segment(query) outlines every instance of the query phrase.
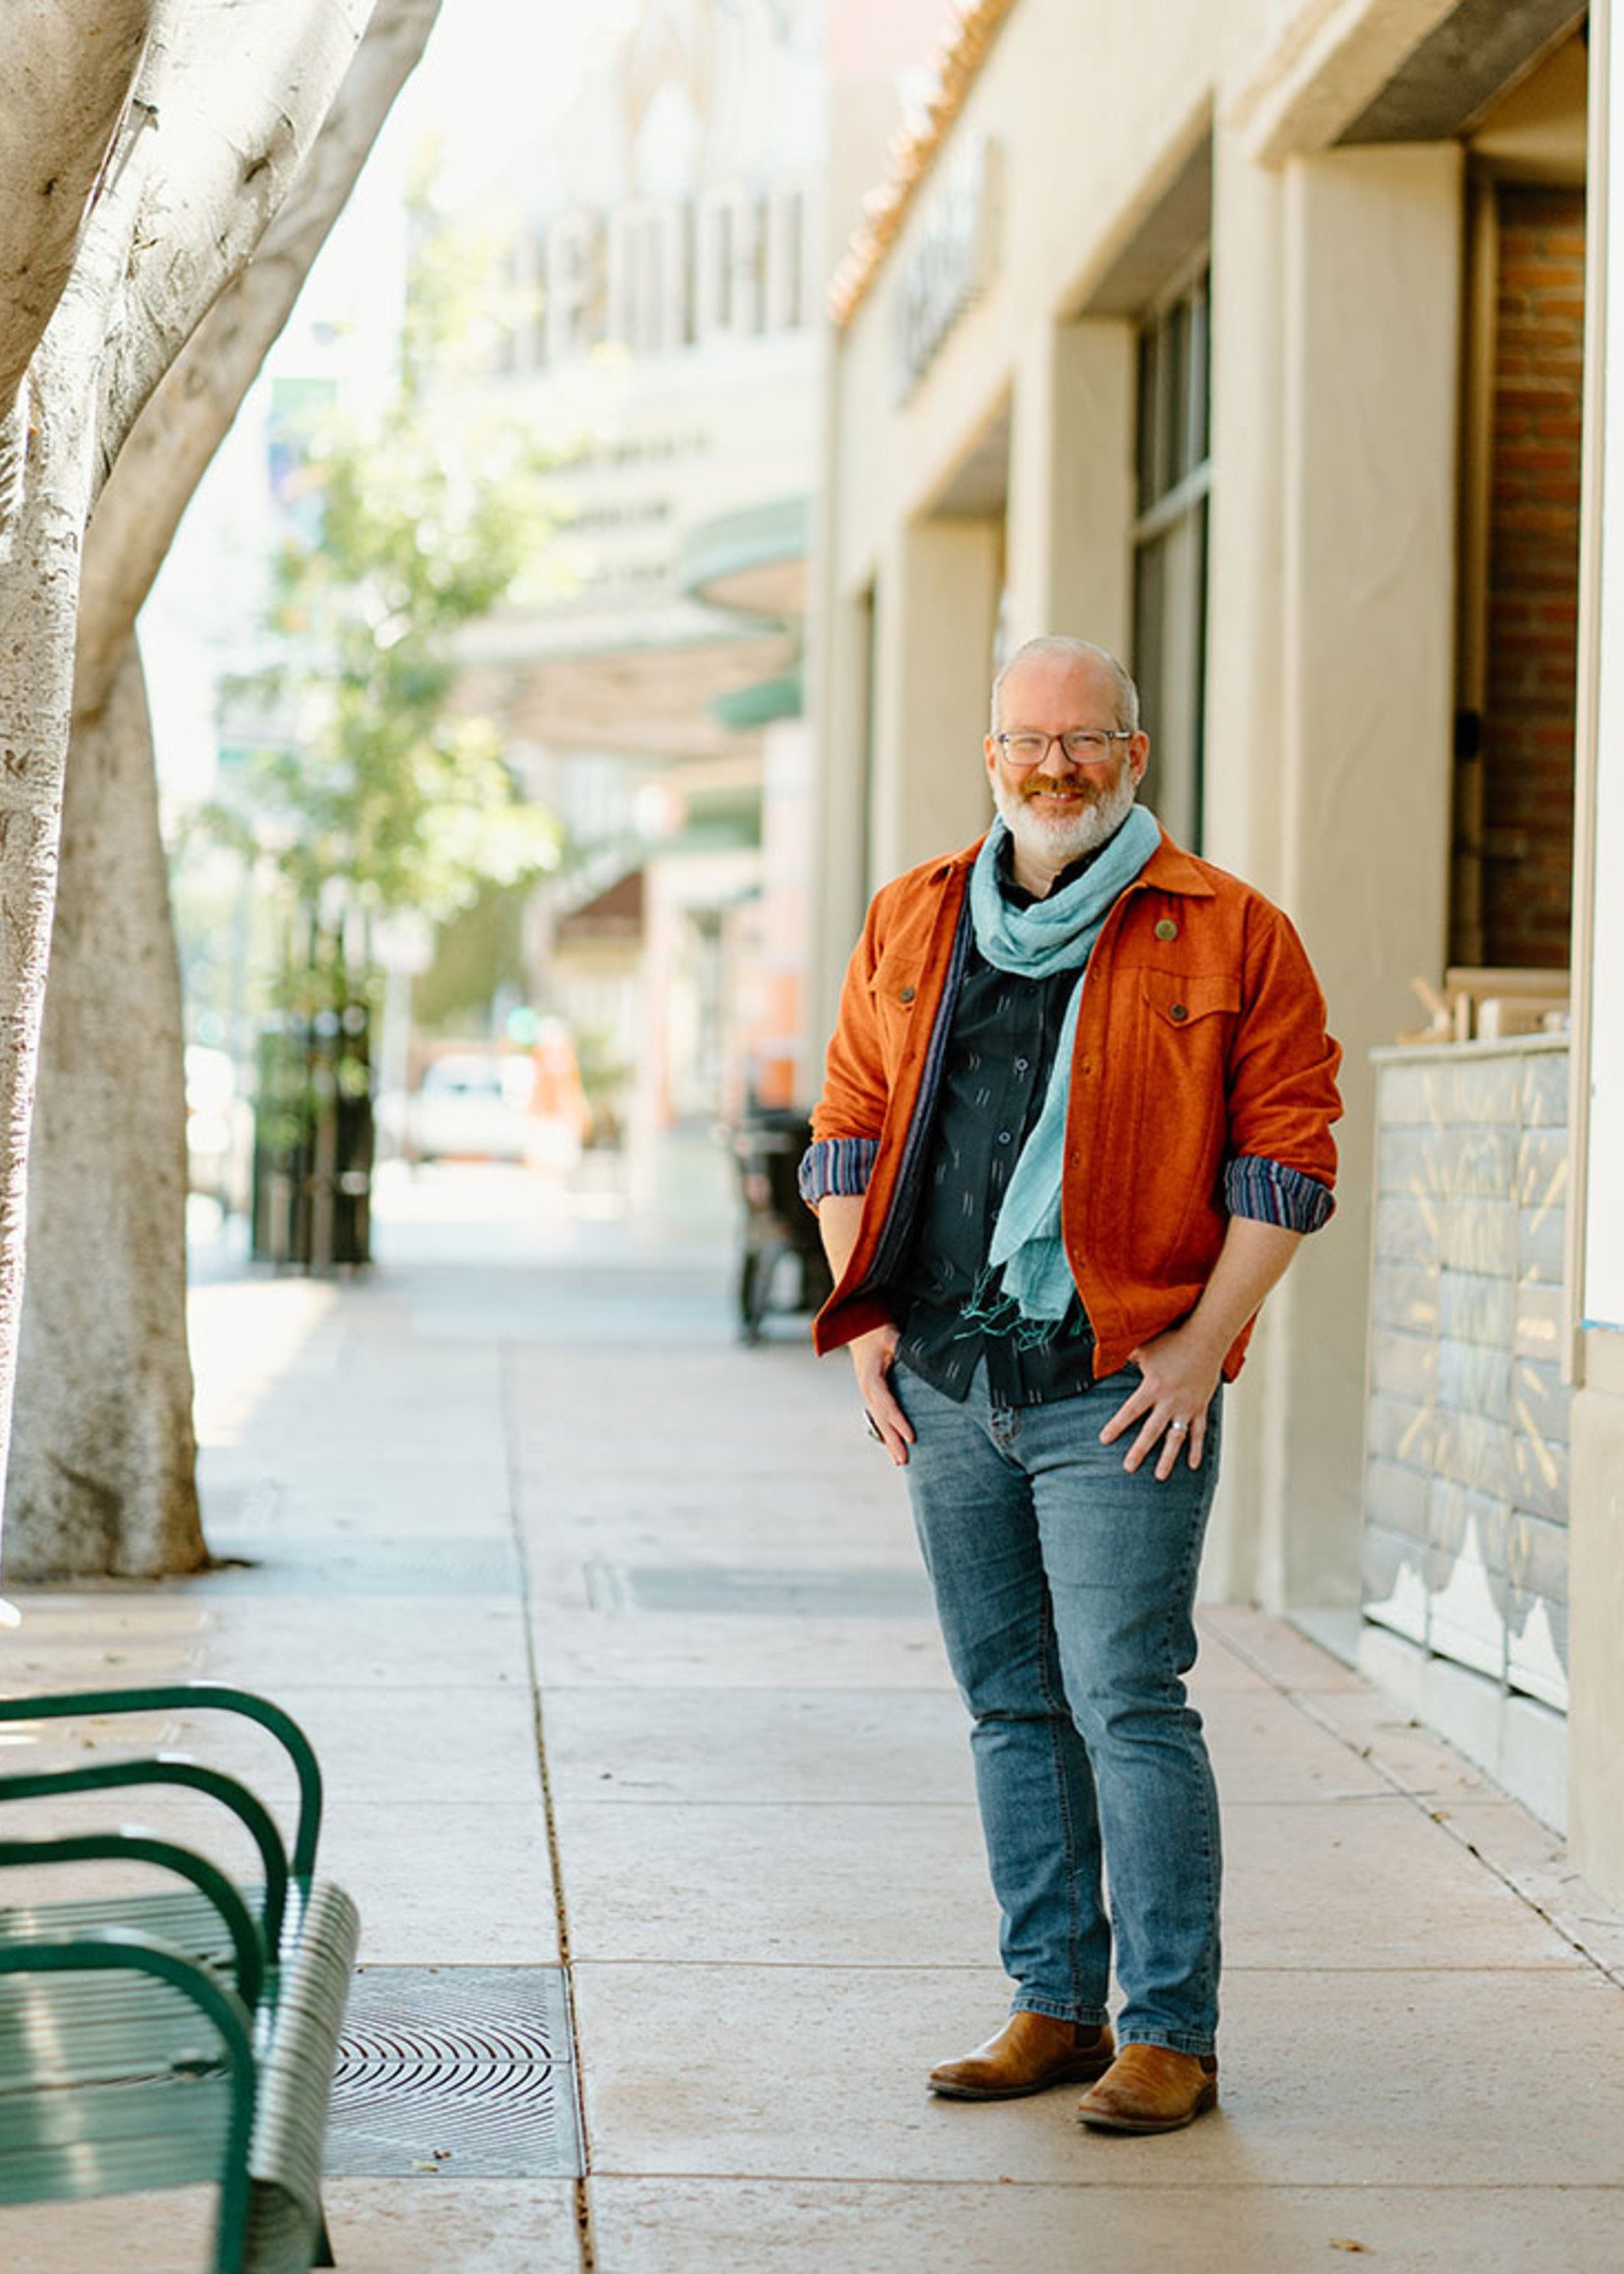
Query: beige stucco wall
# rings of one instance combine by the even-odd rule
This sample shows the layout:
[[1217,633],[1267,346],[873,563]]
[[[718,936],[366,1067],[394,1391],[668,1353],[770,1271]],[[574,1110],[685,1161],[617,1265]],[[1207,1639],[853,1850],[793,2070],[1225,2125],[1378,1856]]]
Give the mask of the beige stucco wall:
[[1622,185],[1608,125],[1624,116],[1624,42],[1611,0],[1597,0],[1590,15],[1591,85],[1585,499],[1582,517],[1580,665],[1574,927],[1575,1028],[1569,1263],[1576,1388],[1570,1423],[1569,1831],[1574,1864],[1604,1895],[1624,1906],[1624,1315],[1618,1237],[1617,1107],[1624,1002],[1621,998],[1617,883],[1624,855],[1624,228],[1610,210]]
[[1214,1527],[1208,1585],[1280,1604],[1348,1604],[1356,1600],[1373,1093],[1368,1055],[1412,1016],[1411,974],[1438,975],[1444,962],[1454,659],[1453,575],[1462,159],[1454,146],[1324,152],[1262,168],[1231,130],[1215,142],[1213,435],[1206,819],[1208,855],[1253,880],[1293,913],[1317,967],[1345,1052],[1338,1216],[1305,1250],[1265,1312],[1251,1370],[1232,1412],[1228,1478]]
[[[893,534],[882,561],[877,648],[875,769],[869,818],[871,861],[876,882],[970,841],[986,826],[989,810],[979,740],[986,728],[987,659],[992,649],[999,591],[997,530],[987,519],[919,517]],[[964,763],[943,765],[943,753],[963,749]]]
[[1009,392],[1022,343],[1041,337],[1058,316],[1081,309],[1089,288],[1202,133],[1218,79],[1257,46],[1269,8],[1256,0],[1021,0],[984,67],[955,132],[956,142],[987,133],[1003,151],[1002,261],[982,299],[960,319],[920,386],[899,402],[894,361],[895,297],[906,259],[930,219],[928,183],[871,296],[841,342],[837,382],[844,409],[841,459],[832,472],[837,509],[831,534],[835,582],[848,588],[871,572],[879,530],[927,507]]
[[1009,461],[1007,635],[1010,645],[1058,627],[1087,625],[1090,638],[1125,654],[1131,637],[1135,348],[1134,327],[1119,318],[1057,323],[1047,311],[1030,319],[1015,364]]
[[1624,1720],[1624,1337],[1610,1334],[1606,1360],[1593,1350],[1590,1380],[1575,1396],[1571,1417],[1569,1611],[1570,1723],[1568,1831],[1575,1863],[1584,1876],[1613,1902],[1624,1908],[1624,1747],[1618,1739]]
[[[1263,1425],[1280,1438],[1279,1484],[1259,1507],[1264,1600],[1290,1603],[1356,1602],[1374,1089],[1368,1053],[1413,1020],[1412,974],[1436,977],[1446,961],[1454,667],[1455,459],[1462,159],[1454,145],[1349,151],[1288,162],[1286,186],[1284,382],[1281,901],[1302,927],[1344,1047],[1340,1203],[1333,1226],[1304,1249],[1271,1320],[1272,1399]],[[1215,587],[1214,638],[1223,639],[1223,587]]]

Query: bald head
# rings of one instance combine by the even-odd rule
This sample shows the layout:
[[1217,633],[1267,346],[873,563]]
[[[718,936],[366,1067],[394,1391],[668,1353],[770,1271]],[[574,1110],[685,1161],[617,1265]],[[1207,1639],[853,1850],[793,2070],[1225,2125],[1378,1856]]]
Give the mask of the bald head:
[[1128,671],[1108,649],[1081,639],[1058,634],[1040,636],[1023,643],[1000,670],[992,685],[990,721],[992,733],[997,734],[1005,724],[1002,714],[1005,685],[1015,675],[1036,666],[1043,675],[1075,671],[1099,686],[1107,699],[1117,728],[1131,731],[1139,730],[1139,705],[1136,685]]

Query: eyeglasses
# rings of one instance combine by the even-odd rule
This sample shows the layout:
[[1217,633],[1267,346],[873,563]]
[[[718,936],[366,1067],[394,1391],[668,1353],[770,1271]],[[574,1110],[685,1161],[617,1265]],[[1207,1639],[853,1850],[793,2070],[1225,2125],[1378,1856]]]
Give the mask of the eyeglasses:
[[1116,730],[1075,729],[1057,734],[1034,732],[1000,732],[995,737],[1008,763],[1018,769],[1030,769],[1046,760],[1051,746],[1058,741],[1068,759],[1077,764],[1102,764],[1110,759],[1114,742],[1133,739],[1132,730],[1123,729]]

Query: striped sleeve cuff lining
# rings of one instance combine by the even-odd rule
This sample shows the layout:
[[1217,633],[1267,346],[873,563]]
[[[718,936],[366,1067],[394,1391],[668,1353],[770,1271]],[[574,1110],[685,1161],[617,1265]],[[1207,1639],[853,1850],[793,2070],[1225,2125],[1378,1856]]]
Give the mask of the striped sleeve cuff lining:
[[1266,1157],[1241,1155],[1230,1161],[1225,1170],[1225,1200],[1231,1215],[1266,1222],[1306,1235],[1319,1229],[1330,1218],[1336,1204],[1330,1190],[1316,1179]]
[[802,1199],[813,1208],[827,1195],[861,1196],[867,1190],[879,1148],[877,1139],[851,1137],[817,1140],[805,1151],[798,1169],[798,1187]]

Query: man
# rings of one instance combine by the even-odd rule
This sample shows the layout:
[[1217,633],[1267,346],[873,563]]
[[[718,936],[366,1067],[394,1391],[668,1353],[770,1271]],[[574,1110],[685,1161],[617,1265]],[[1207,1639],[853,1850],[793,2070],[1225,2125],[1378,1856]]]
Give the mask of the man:
[[[972,1718],[972,1758],[1014,2011],[997,2036],[928,2078],[942,2096],[993,2100],[1086,2081],[1078,2118],[1094,2128],[1154,2133],[1185,2126],[1217,2101],[1220,1837],[1216,1795],[1198,1715],[1186,1701],[1197,1569],[1217,1465],[1223,1380],[1238,1372],[1255,1312],[1303,1239],[1330,1216],[1339,1056],[1305,954],[1286,917],[1247,885],[1180,849],[1134,797],[1150,753],[1132,682],[1115,658],[1087,642],[1051,636],[1022,646],[996,680],[984,756],[999,819],[978,845],[911,871],[877,895],[849,968],[800,1188],[816,1210],[837,1285],[816,1325],[818,1348],[849,1347],[871,1431],[905,1472],[953,1671]],[[1118,2051],[1106,2009],[1113,1948],[1123,2000]]]

